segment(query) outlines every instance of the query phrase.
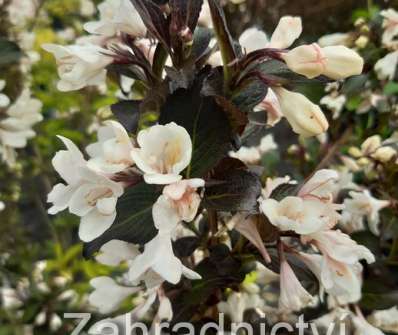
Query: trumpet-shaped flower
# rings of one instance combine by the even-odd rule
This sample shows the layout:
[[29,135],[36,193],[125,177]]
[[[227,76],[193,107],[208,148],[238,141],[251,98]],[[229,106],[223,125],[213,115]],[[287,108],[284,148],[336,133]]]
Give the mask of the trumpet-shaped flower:
[[358,75],[362,72],[364,61],[355,51],[343,46],[332,46],[321,48],[318,44],[314,43],[313,44],[300,46],[282,55],[288,67],[293,71],[309,78],[313,78],[323,74],[333,79],[338,80],[354,75]]
[[300,253],[300,258],[314,274],[318,279],[321,285],[321,289],[333,296],[342,304],[353,303],[358,301],[361,297],[361,287],[362,283],[361,279],[362,267],[360,263],[350,264],[339,262],[327,256],[323,256],[314,254],[310,254]]
[[390,7],[390,9],[384,10],[380,13],[383,18],[384,18],[383,23],[384,33],[383,31],[382,40],[383,44],[387,46],[388,47],[396,47],[398,43],[395,38],[398,36],[398,12]]
[[99,236],[110,227],[116,216],[116,206],[117,198],[123,194],[123,187],[119,184],[98,173],[95,172],[87,167],[87,163],[79,150],[71,141],[66,138],[60,137],[68,149],[58,152],[54,157],[52,162],[55,169],[67,184],[60,183],[54,186],[53,190],[48,195],[48,202],[53,203],[52,207],[48,210],[50,214],[54,214],[67,208],[74,214],[82,217],[79,229],[79,236],[84,241],[90,241]]
[[90,294],[89,299],[90,304],[98,309],[100,313],[105,314],[111,313],[117,309],[120,305],[124,299],[140,290],[140,287],[128,287],[119,285],[110,277],[103,276],[101,277],[97,277],[91,280],[90,284],[95,290]]
[[294,272],[286,260],[282,260],[280,267],[280,288],[279,309],[286,311],[296,311],[300,310],[305,307],[313,301],[313,297],[309,294],[301,284],[297,278]]
[[393,79],[395,75],[398,64],[398,51],[394,51],[379,59],[374,66],[374,69],[376,73],[379,80],[393,80]]
[[331,202],[333,199],[333,193],[335,189],[335,184],[339,178],[339,174],[335,171],[330,169],[323,169],[315,172],[315,173],[301,188],[298,193],[298,196],[305,199],[317,199],[321,201],[327,202]]
[[31,97],[31,93],[29,89],[24,89],[21,94],[15,102],[9,106],[6,113],[7,117],[0,121],[0,140],[3,145],[13,148],[22,148],[26,146],[27,140],[35,136],[35,132],[32,128],[33,125],[41,121],[43,118],[40,112],[42,108],[42,105],[41,101]]
[[305,200],[299,197],[289,196],[278,202],[277,200],[269,198],[270,199],[261,200],[260,205],[260,209],[267,217],[272,224],[283,231],[295,231],[296,233],[305,235],[313,233],[330,226],[335,214],[334,209],[329,206],[329,205],[317,200]]
[[344,200],[345,212],[344,210],[346,221],[356,221],[356,226],[360,227],[363,226],[363,221],[366,216],[370,229],[375,235],[379,235],[379,229],[378,227],[380,219],[379,218],[379,211],[384,208],[390,205],[390,202],[386,200],[381,200],[374,198],[368,190],[363,190],[365,191],[359,192],[352,191],[348,194],[352,197]]
[[306,137],[318,135],[324,133],[328,128],[328,122],[318,105],[313,103],[303,95],[299,93],[289,91],[283,88],[275,88],[274,90],[280,102],[282,112],[292,127],[294,132],[295,132]]
[[57,87],[60,91],[69,91],[78,90],[84,87],[92,85],[99,85],[105,83],[106,73],[105,67],[112,63],[113,59],[107,50],[92,44],[63,46],[54,44],[42,44],[43,49],[53,54],[56,59],[58,66],[58,73],[60,77]]
[[[175,208],[178,215],[181,220],[188,222],[192,221],[195,217],[197,213],[200,203],[201,199],[199,195],[196,190],[199,188],[204,187],[204,180],[197,178],[195,179],[191,179],[178,181],[172,184],[165,186],[163,190],[163,195],[167,200],[171,202],[171,205]],[[153,215],[156,216],[162,215],[161,210],[160,212],[156,210],[157,206],[154,206]],[[155,222],[160,222],[160,220],[155,219]]]
[[130,0],[106,0],[98,6],[100,14],[100,20],[98,21],[89,22],[84,25],[84,29],[88,32],[93,34],[97,34],[110,37],[117,35],[119,33],[124,33],[136,37],[144,37],[146,33],[146,28],[139,14]]
[[140,131],[137,137],[137,141],[140,147],[132,150],[132,157],[135,163],[144,173],[144,178],[147,183],[152,184],[169,184],[178,181],[183,177],[180,174],[190,163],[192,152],[192,143],[189,134],[183,127],[179,126],[173,122],[166,125],[156,125]]
[[249,309],[258,308],[263,306],[263,301],[258,294],[252,294],[245,292],[232,292],[228,297],[227,301],[223,301],[217,304],[219,313],[223,313],[229,315],[232,322],[238,323],[243,322],[244,312]]
[[134,163],[131,157],[131,152],[133,148],[133,144],[124,127],[119,123],[115,121],[106,121],[104,126],[98,129],[98,142],[89,145],[86,149],[91,158],[88,162],[88,166],[92,169],[111,174],[119,172],[134,164]]
[[[158,230],[158,233],[152,240],[145,244],[145,248],[143,253],[135,258],[131,263],[129,273],[129,277],[132,281],[137,280],[148,271],[152,271],[168,282],[175,284],[178,283],[183,273],[187,278],[194,279],[200,279],[200,275],[184,266],[181,262],[174,254],[172,246],[172,235],[176,228],[178,223],[182,220],[180,213],[186,214],[185,210],[180,211],[178,202],[181,201],[189,188],[187,187],[188,183],[184,184],[175,185],[165,193],[170,195],[174,198],[170,198],[166,195],[161,195],[153,207],[152,212],[155,226]],[[194,182],[190,185],[198,185],[198,183]],[[184,202],[181,206],[185,207]]]
[[[194,279],[200,279],[200,276],[195,272],[185,267],[177,257],[173,253],[170,231],[160,231],[155,238],[154,238],[146,244],[144,252],[132,261],[130,266],[129,277],[131,281],[137,280],[147,271],[151,270],[167,281],[173,284],[177,284],[180,280],[183,273],[187,278]],[[169,218],[163,218],[166,220]]]
[[343,233],[339,230],[327,230],[325,231],[320,231],[313,234],[301,237],[303,242],[309,242],[314,245],[325,255],[336,261],[353,265],[363,258],[369,263],[373,263],[375,260],[374,256],[366,246],[359,245],[346,234]]

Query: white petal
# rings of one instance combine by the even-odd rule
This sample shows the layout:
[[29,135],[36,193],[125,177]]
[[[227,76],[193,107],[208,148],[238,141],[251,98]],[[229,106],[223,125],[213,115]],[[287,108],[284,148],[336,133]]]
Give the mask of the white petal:
[[116,212],[111,215],[106,216],[99,213],[98,211],[94,209],[88,214],[82,217],[79,228],[79,236],[81,240],[85,242],[89,242],[100,236],[109,228],[110,228],[116,217]]
[[284,16],[280,20],[271,38],[270,45],[273,48],[277,48],[284,49],[290,47],[297,38],[301,35],[302,31],[302,23],[300,17]]
[[140,254],[137,246],[133,244],[119,240],[111,240],[102,246],[99,253],[96,257],[96,259],[99,263],[112,266],[118,266],[121,262],[133,259]]

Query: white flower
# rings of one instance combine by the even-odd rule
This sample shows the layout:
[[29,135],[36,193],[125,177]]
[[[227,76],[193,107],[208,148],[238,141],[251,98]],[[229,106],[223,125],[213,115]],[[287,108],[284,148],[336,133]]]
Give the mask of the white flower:
[[279,305],[279,309],[283,311],[298,311],[305,307],[313,301],[313,297],[306,291],[297,278],[294,272],[286,260],[282,260],[280,267],[280,290]]
[[[192,216],[189,209],[182,204],[184,208],[181,213],[181,204],[177,204],[183,199],[179,196],[185,194],[192,195],[189,185],[189,180],[187,184],[173,185],[170,189],[166,191],[166,195],[161,195],[153,206],[152,213],[155,226],[158,230],[158,233],[152,240],[145,244],[145,248],[143,253],[135,258],[131,263],[129,273],[129,277],[131,281],[137,280],[148,271],[152,271],[167,281],[173,284],[178,283],[183,273],[187,278],[194,279],[200,279],[198,274],[184,266],[178,258],[174,254],[172,246],[172,235],[181,219],[181,214],[193,217]],[[195,182],[190,185],[199,185]],[[174,200],[170,201],[172,198],[180,200]]]
[[219,302],[217,305],[219,313],[223,313],[229,315],[232,322],[237,323],[243,322],[244,312],[248,309],[257,308],[263,306],[263,302],[258,294],[250,294],[246,292],[232,292],[228,297],[226,301]]
[[295,132],[306,137],[318,135],[325,132],[328,128],[328,122],[318,105],[313,103],[303,95],[299,93],[289,91],[281,87],[273,89],[278,97],[281,107],[282,112],[292,127],[294,132]]
[[340,115],[345,105],[347,98],[343,95],[339,95],[335,96],[331,95],[326,95],[320,100],[320,104],[326,106],[329,110],[333,112],[333,119],[337,119]]
[[20,26],[26,24],[27,20],[34,18],[36,14],[37,9],[39,6],[39,0],[12,0],[7,7],[8,12],[10,20],[13,25]]
[[359,316],[353,315],[351,317],[355,330],[354,335],[365,335],[363,334],[370,335],[384,335],[384,333],[379,329],[373,326],[369,323],[366,320],[362,315]]
[[[7,95],[0,93],[0,108],[3,108],[8,106],[10,102],[10,101]],[[5,80],[0,80],[0,91],[1,91],[5,88],[6,84]]]
[[394,333],[398,333],[398,310],[397,306],[392,307],[392,308],[385,310],[374,311],[368,319],[371,324],[376,327],[388,332]]
[[307,199],[317,199],[321,201],[328,202],[332,202],[333,198],[333,193],[335,189],[335,182],[339,179],[339,175],[336,171],[329,169],[322,169],[315,172],[313,176],[301,187],[298,193],[298,196]]
[[89,33],[102,35],[110,37],[114,36],[120,33],[124,33],[136,37],[144,37],[146,34],[146,28],[139,14],[130,0],[106,0],[98,6],[100,14],[100,21],[89,22],[84,25],[84,29]]
[[16,309],[22,306],[23,306],[23,302],[17,290],[7,287],[1,287],[0,290],[0,295],[2,303],[2,306],[5,310]]
[[183,177],[179,174],[190,164],[192,152],[192,144],[191,139],[188,133],[183,127],[179,126],[173,122],[166,125],[156,125],[140,131],[137,137],[137,141],[140,147],[132,150],[132,157],[137,166],[145,173],[144,176],[145,181],[150,184],[169,184],[178,181]]
[[79,229],[79,236],[83,241],[87,242],[92,240],[99,236],[111,226],[116,216],[116,206],[117,198],[123,194],[123,187],[119,184],[96,172],[88,168],[82,154],[76,146],[68,138],[59,137],[68,149],[57,152],[52,162],[55,169],[66,183],[66,185],[61,183],[55,185],[53,189],[48,195],[48,201],[54,205],[48,210],[50,214],[54,214],[69,207],[69,211],[74,214],[82,217]]
[[350,214],[350,219],[359,223],[356,225],[363,225],[363,220],[366,216],[370,229],[375,235],[379,235],[379,211],[385,207],[389,206],[390,202],[386,200],[379,200],[373,197],[368,190],[365,190],[361,192],[356,192],[352,191],[348,194],[352,197],[344,200],[345,211]]
[[380,13],[384,18],[383,23],[384,33],[383,31],[382,42],[388,47],[394,47],[398,44],[396,40],[394,39],[397,37],[398,33],[398,12],[391,8],[390,9],[384,10]]
[[4,210],[5,209],[5,205],[3,201],[0,201],[0,212]]
[[305,200],[299,197],[289,196],[283,199],[279,202],[274,199],[267,199],[260,201],[260,209],[267,217],[272,224],[283,231],[294,231],[299,234],[310,234],[320,230],[331,225],[331,219],[328,215],[330,210],[328,205],[318,200]]
[[365,259],[369,263],[373,263],[376,259],[369,249],[362,245],[358,245],[355,241],[351,239],[349,235],[343,233],[339,230],[328,230],[326,231],[321,231],[302,237],[303,243],[310,242],[313,244],[325,255],[336,261],[353,265],[360,261],[358,260]]
[[98,254],[95,258],[99,263],[111,266],[115,266],[119,265],[122,261],[128,261],[133,259],[140,254],[138,246],[124,241],[118,240],[112,240],[104,244],[100,249]]
[[349,47],[352,40],[352,39],[349,33],[334,33],[332,34],[324,35],[318,40],[318,44],[322,47],[331,46],[341,45]]
[[326,292],[333,296],[342,304],[353,303],[358,301],[361,297],[361,288],[362,282],[361,280],[362,266],[358,263],[351,265],[333,260],[327,256],[323,256],[314,254],[308,254],[300,253],[300,258],[317,277],[321,285],[322,290],[326,290]]
[[377,74],[378,79],[381,80],[393,80],[398,64],[398,51],[394,51],[394,52],[389,53],[385,56],[377,61],[374,67],[374,69]]
[[45,50],[54,54],[58,65],[58,73],[60,77],[57,87],[60,91],[69,91],[78,90],[84,87],[94,85],[99,85],[104,83],[106,78],[106,66],[112,63],[113,60],[108,51],[98,46],[90,44],[82,45],[74,45],[64,46],[53,44],[43,44],[42,47]]
[[[170,201],[172,206],[175,208],[181,220],[188,222],[192,221],[195,217],[197,213],[201,200],[200,195],[195,191],[199,188],[204,187],[205,183],[203,179],[195,178],[197,179],[191,179],[178,181],[172,184],[165,186],[163,190],[163,195],[166,199]],[[153,210],[153,215],[160,216],[165,214],[161,210],[157,210],[157,207],[155,203]],[[154,219],[155,222],[160,222],[160,218],[158,219]],[[158,201],[163,198],[161,196]]]
[[257,147],[249,147],[241,146],[238,151],[230,151],[229,154],[230,157],[238,159],[247,164],[255,164],[259,162],[261,158],[261,154],[258,149]]
[[293,71],[309,78],[313,78],[323,74],[333,79],[338,80],[354,75],[358,75],[362,72],[364,61],[355,51],[343,46],[332,46],[321,48],[318,44],[314,43],[313,44],[300,46],[293,49],[282,56],[289,68]]
[[127,287],[119,285],[111,278],[103,276],[101,277],[97,277],[91,280],[90,284],[95,290],[90,294],[89,299],[90,304],[98,309],[100,313],[105,314],[111,313],[117,309],[120,305],[122,301],[132,294],[140,290],[140,287]]
[[230,157],[238,159],[247,164],[256,164],[260,161],[263,154],[267,152],[272,150],[277,149],[277,145],[275,142],[272,133],[261,138],[260,143],[258,146],[249,147],[241,146],[238,151],[230,151],[229,154]]
[[133,148],[133,144],[124,127],[118,122],[109,120],[104,122],[105,126],[99,128],[98,133],[98,142],[89,145],[86,149],[87,152],[91,158],[88,162],[88,166],[92,169],[111,174],[119,172],[134,164],[134,163],[131,157],[131,152]]
[[27,140],[35,136],[35,133],[32,128],[33,125],[41,121],[43,118],[40,113],[42,106],[41,101],[31,97],[30,89],[24,89],[18,99],[6,110],[7,117],[0,121],[0,140],[3,145],[13,148],[22,148],[26,146]]
[[[194,279],[200,279],[200,275],[185,267],[177,257],[173,253],[171,238],[171,232],[169,231],[164,232],[160,231],[155,238],[154,238],[145,245],[145,249],[143,253],[135,258],[131,263],[129,274],[130,281],[138,280],[146,271],[151,270],[167,281],[173,284],[177,284],[180,280],[183,273],[187,278]],[[163,218],[167,220],[169,218]]]

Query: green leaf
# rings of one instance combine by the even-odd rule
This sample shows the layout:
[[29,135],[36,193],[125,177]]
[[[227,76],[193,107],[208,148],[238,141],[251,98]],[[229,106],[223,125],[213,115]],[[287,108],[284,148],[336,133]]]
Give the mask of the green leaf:
[[261,63],[254,67],[251,71],[258,71],[262,74],[268,79],[277,83],[294,87],[295,85],[310,84],[316,81],[323,82],[327,82],[323,77],[319,77],[314,79],[309,79],[302,75],[296,73],[290,70],[284,62],[278,60],[272,59]]
[[236,51],[235,51],[233,39],[228,29],[224,12],[218,0],[208,0],[209,5],[213,24],[213,27],[221,54],[224,66],[224,70],[225,82],[228,83],[232,75],[229,63],[230,65],[237,57]]
[[179,89],[169,96],[161,110],[159,121],[160,124],[165,124],[173,122],[185,128],[191,136],[193,147],[193,152],[191,162],[187,169],[186,174],[187,178],[198,177],[204,177],[206,173],[216,165],[227,153],[230,149],[230,144],[232,136],[228,120],[220,106],[215,101],[213,97],[204,97],[200,94],[202,83],[199,79],[190,89]]
[[193,43],[191,52],[191,56],[195,60],[202,56],[208,49],[209,47],[210,42],[213,36],[212,30],[202,27],[197,27],[195,31],[193,39]]
[[245,166],[239,166],[234,162],[237,160],[228,158],[223,160],[217,168],[215,173],[212,177],[213,185],[206,186],[204,195],[203,204],[206,208],[222,211],[245,211],[256,212],[258,207],[257,200],[261,193],[261,182],[259,176],[247,170]]
[[2,37],[0,37],[0,66],[5,66],[14,63],[18,62],[21,57],[22,57],[23,53],[17,44]]
[[384,94],[390,96],[392,96],[398,94],[398,83],[396,82],[388,82],[385,86],[383,90]]
[[246,113],[252,111],[253,108],[263,101],[267,93],[267,85],[261,81],[257,79],[249,80],[244,82],[237,88],[236,88],[232,94],[232,102],[242,111]]
[[358,94],[362,91],[363,91],[365,85],[368,79],[368,76],[364,74],[361,75],[353,76],[349,78],[345,81],[341,90],[344,95],[350,96]]
[[292,184],[286,183],[280,185],[273,190],[270,196],[270,198],[280,201],[284,198],[288,196],[295,196],[301,187],[303,185],[299,184]]
[[91,257],[95,252],[99,250],[102,245],[111,240],[117,239],[137,244],[144,244],[153,238],[156,233],[152,217],[152,207],[161,193],[159,188],[154,185],[150,185],[142,182],[132,187],[127,189],[123,196],[118,199],[117,206],[117,216],[112,226],[101,236],[89,243],[85,243],[83,252],[85,257]]

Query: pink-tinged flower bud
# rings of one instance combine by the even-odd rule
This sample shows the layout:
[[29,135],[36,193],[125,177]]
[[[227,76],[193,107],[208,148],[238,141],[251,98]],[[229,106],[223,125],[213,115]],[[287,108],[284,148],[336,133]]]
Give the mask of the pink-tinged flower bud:
[[281,56],[285,61],[287,65],[291,70],[295,72],[303,75],[309,78],[314,78],[320,75],[325,71],[326,65],[326,60],[321,48],[320,48],[318,44],[314,43],[313,44],[300,46],[293,49],[287,53]]
[[325,132],[328,128],[328,122],[319,106],[313,103],[303,95],[299,93],[289,91],[281,87],[279,88],[275,88],[274,90],[278,97],[281,107],[282,112],[292,127],[294,132],[295,132],[306,137],[315,136]]
[[363,68],[364,61],[355,51],[343,46],[332,46],[321,48],[318,44],[314,43],[315,44],[299,46],[290,51],[286,54],[282,56],[289,68],[293,71],[309,78],[314,78],[320,75],[324,75],[336,80],[342,79],[353,75],[357,75],[361,73]]
[[326,59],[325,70],[323,74],[333,79],[337,80],[345,78],[350,76],[357,75],[361,74],[363,69],[364,62],[362,58],[354,51],[346,47],[342,46],[332,46],[328,47],[322,48],[323,53]]

